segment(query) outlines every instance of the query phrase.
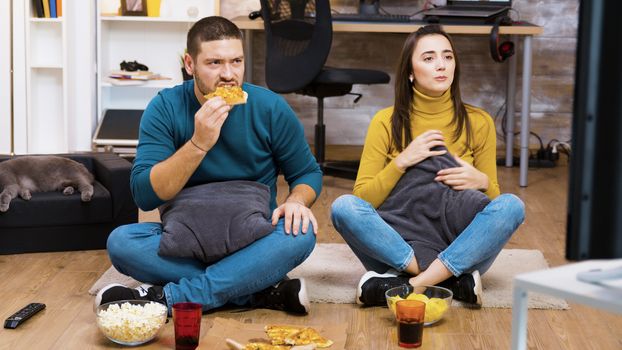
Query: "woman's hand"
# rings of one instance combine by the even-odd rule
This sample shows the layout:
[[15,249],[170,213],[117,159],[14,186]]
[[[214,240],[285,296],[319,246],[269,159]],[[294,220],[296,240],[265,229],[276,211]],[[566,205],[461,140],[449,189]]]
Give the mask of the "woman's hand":
[[487,190],[489,185],[488,176],[460,158],[454,155],[454,157],[460,165],[459,167],[449,168],[438,171],[435,180],[441,182],[455,190],[460,190],[473,189],[485,191]]
[[442,155],[446,153],[446,150],[436,151],[431,151],[431,149],[437,146],[445,146],[443,135],[440,130],[429,130],[416,137],[394,160],[396,166],[402,171],[404,171],[408,168],[422,161],[431,156]]

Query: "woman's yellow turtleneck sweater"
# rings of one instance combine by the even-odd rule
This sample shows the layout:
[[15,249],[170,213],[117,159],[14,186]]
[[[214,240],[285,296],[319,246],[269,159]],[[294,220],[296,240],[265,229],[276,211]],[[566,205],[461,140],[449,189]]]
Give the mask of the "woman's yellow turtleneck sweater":
[[[432,97],[425,95],[414,89],[414,113],[411,117],[411,127],[413,140],[425,131],[433,129],[442,131],[445,139],[445,143],[450,153],[455,154],[488,176],[489,182],[489,187],[485,194],[491,199],[501,194],[497,180],[496,159],[496,132],[493,120],[484,110],[471,106],[465,105],[472,128],[473,135],[471,148],[466,148],[466,132],[462,133],[456,142],[453,141],[455,127],[451,123],[454,111],[451,95],[449,90],[439,97]],[[361,163],[354,188],[355,195],[370,203],[376,208],[382,204],[403,174],[393,162],[399,153],[392,144],[391,119],[394,107],[389,107],[378,112],[371,121],[367,134],[361,159]]]

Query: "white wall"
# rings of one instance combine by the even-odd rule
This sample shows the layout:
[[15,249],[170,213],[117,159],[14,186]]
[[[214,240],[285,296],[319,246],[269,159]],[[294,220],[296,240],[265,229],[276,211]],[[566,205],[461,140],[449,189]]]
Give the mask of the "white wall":
[[14,120],[13,129],[14,141],[14,152],[17,154],[24,154],[28,153],[28,136],[27,138],[28,130],[26,117],[27,115],[26,94],[26,55],[25,57],[26,45],[25,41],[26,33],[26,20],[25,11],[26,13],[25,1],[16,0],[12,0],[13,4],[13,82]]
[[10,116],[11,110],[10,106],[11,100],[10,69],[10,0],[2,0],[0,3],[0,154],[8,154],[10,151]]

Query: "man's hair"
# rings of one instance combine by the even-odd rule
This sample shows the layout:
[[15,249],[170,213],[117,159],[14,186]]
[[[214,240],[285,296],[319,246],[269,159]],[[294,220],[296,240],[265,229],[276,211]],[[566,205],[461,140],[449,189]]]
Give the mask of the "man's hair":
[[216,16],[211,16],[203,18],[195,23],[190,29],[187,36],[187,51],[193,59],[196,59],[201,47],[201,43],[211,41],[231,39],[242,39],[242,34],[239,28],[232,22],[224,17]]

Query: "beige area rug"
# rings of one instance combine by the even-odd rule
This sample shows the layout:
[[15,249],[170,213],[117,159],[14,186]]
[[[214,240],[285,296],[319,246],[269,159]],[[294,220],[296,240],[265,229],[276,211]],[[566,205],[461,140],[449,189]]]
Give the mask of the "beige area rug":
[[[316,247],[310,257],[302,264],[287,275],[291,278],[302,277],[306,279],[308,292],[312,301],[320,303],[355,303],[356,289],[360,278],[366,271],[347,245],[334,243],[320,243]],[[504,249],[500,254],[488,272],[482,276],[482,283],[484,287],[483,307],[504,308],[512,308],[512,277],[518,274],[548,268],[548,264],[540,251],[536,250],[512,249]],[[111,283],[119,283],[135,288],[141,283],[118,272],[114,267],[110,267],[90,289],[89,293],[94,295],[104,286]],[[534,309],[569,309],[568,305],[564,300],[537,293],[529,293],[528,307]],[[460,302],[454,301],[455,305],[460,306]]]

